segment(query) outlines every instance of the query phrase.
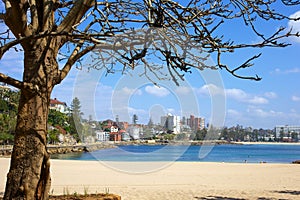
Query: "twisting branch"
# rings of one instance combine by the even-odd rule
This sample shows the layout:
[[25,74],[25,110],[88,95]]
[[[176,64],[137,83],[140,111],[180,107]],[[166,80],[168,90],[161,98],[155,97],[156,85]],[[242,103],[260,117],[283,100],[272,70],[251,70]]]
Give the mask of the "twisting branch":
[[0,74],[0,82],[3,82],[10,85],[15,87],[19,89],[23,89],[28,91],[32,91],[31,92],[36,90],[39,88],[34,87],[34,85],[30,83],[25,83],[10,77],[5,75],[1,73]]
[[82,46],[78,45],[77,48],[75,48],[72,54],[65,65],[61,71],[60,69],[60,73],[58,78],[56,84],[59,84],[67,75],[76,61],[77,61],[85,55],[91,51],[96,47],[96,45],[92,46],[90,46],[80,51],[81,47]]
[[[143,0],[139,1],[121,0],[108,1],[88,0],[80,0],[76,1],[66,0],[50,2],[46,5],[40,0],[29,0],[18,3],[11,1],[6,1],[6,12],[0,15],[0,19],[4,21],[11,31],[0,33],[0,59],[8,49],[20,44],[30,44],[40,39],[50,37],[55,39],[60,57],[68,60],[64,67],[59,72],[57,83],[64,79],[74,64],[90,51],[95,50],[98,58],[89,68],[105,68],[109,74],[118,71],[125,73],[136,68],[140,65],[144,66],[145,71],[151,74],[158,73],[154,76],[157,81],[166,79],[166,71],[175,83],[193,68],[201,70],[205,68],[216,69],[224,69],[234,76],[243,79],[260,80],[259,76],[247,76],[239,75],[240,70],[254,66],[251,63],[261,55],[255,55],[236,68],[222,63],[222,55],[234,53],[236,49],[274,47],[284,47],[289,46],[282,39],[289,37],[300,37],[300,33],[282,27],[276,30],[271,34],[266,34],[257,28],[257,22],[272,20],[279,22],[285,20],[299,21],[300,17],[285,16],[277,7],[295,6],[300,4],[299,0],[270,0],[262,1],[242,0],[220,1],[206,1],[192,0],[180,2],[171,0]],[[249,31],[254,37],[259,37],[262,41],[255,43],[236,43],[233,38],[226,39],[226,33],[219,35],[230,20],[242,20]],[[215,66],[208,65],[206,61],[211,53],[218,53]],[[158,63],[150,61],[155,59]]]
[[241,69],[247,68],[253,66],[253,63],[250,62],[260,57],[263,54],[259,54],[252,57],[239,66],[233,69],[231,69],[226,65],[222,64],[221,59],[221,53],[220,49],[218,49],[218,53],[217,60],[219,68],[221,69],[225,68],[224,69],[235,77],[242,79],[247,79],[251,80],[260,81],[262,78],[257,75],[255,77],[249,76],[243,76],[236,74],[237,71]]

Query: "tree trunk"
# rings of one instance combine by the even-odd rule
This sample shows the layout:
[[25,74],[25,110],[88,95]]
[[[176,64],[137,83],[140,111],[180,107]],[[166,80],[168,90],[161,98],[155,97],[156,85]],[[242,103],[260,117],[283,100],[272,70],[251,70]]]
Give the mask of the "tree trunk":
[[55,72],[57,68],[57,64],[55,58],[52,54],[53,51],[46,50],[46,53],[42,53],[41,49],[37,49],[39,51],[25,52],[23,82],[32,84],[35,89],[31,91],[25,88],[21,90],[21,94],[17,121],[14,145],[11,160],[10,169],[7,178],[6,188],[4,196],[4,200],[19,200],[23,199],[30,200],[36,199],[41,200],[48,199],[51,181],[50,176],[50,162],[46,147],[47,141],[47,127],[48,111],[50,99],[50,95],[54,85]]

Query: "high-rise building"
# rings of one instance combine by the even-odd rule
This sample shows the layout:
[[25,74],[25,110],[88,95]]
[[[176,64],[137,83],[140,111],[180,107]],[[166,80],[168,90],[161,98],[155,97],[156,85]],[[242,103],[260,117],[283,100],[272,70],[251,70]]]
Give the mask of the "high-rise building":
[[190,115],[190,124],[187,124],[192,128],[190,129],[194,129],[195,125],[195,119],[194,115]]
[[169,114],[166,116],[162,116],[161,119],[161,125],[165,127],[167,130],[172,131],[176,134],[180,133],[181,124],[180,117],[181,116],[176,116]]
[[190,115],[190,118],[187,119],[187,125],[193,130],[198,131],[196,130],[201,130],[205,128],[205,118],[201,118],[201,117],[198,118],[193,115]]

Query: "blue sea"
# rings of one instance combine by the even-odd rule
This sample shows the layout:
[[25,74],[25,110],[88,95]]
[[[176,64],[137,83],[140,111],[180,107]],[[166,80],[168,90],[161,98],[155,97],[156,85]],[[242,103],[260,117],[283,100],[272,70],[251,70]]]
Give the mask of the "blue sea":
[[52,158],[57,159],[80,160],[118,161],[137,162],[159,161],[194,162],[219,162],[242,163],[246,162],[249,163],[259,163],[263,162],[270,163],[290,163],[296,160],[300,160],[300,145],[282,145],[278,144],[274,145],[269,144],[233,145],[228,145],[224,144],[222,145],[207,145],[197,146],[175,145],[129,145],[119,146],[116,148],[99,150],[87,153],[78,153],[53,155]]

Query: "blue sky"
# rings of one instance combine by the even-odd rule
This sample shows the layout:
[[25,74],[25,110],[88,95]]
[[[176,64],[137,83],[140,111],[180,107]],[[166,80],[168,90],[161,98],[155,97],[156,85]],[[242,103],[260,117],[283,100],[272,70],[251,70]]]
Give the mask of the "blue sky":
[[[113,119],[118,115],[121,121],[131,121],[132,114],[137,114],[141,123],[147,123],[151,115],[154,122],[159,122],[160,116],[168,113],[187,117],[192,114],[206,118],[207,123],[211,122],[227,126],[240,125],[256,128],[272,128],[276,125],[300,125],[300,72],[300,39],[286,39],[293,45],[286,48],[273,48],[240,50],[224,58],[224,62],[231,66],[236,66],[257,53],[263,53],[261,57],[254,61],[254,67],[242,71],[247,75],[253,75],[257,74],[263,78],[258,82],[238,79],[223,71],[207,71],[201,72],[196,71],[186,76],[186,80],[177,87],[171,81],[160,82],[161,87],[155,87],[148,79],[139,76],[139,69],[127,75],[114,74],[106,76],[103,71],[90,71],[73,69],[66,79],[53,90],[52,97],[65,102],[69,105],[75,96],[80,99],[85,116],[92,115],[96,120]],[[0,61],[0,72],[21,79],[22,75],[22,52],[9,51]],[[241,28],[241,23],[232,23],[222,29],[225,35],[238,41],[253,42],[260,40]],[[258,24],[259,28],[267,32],[275,31],[280,25],[271,22]],[[295,30],[300,30],[300,23],[294,23],[286,21],[282,25],[288,27],[293,26]],[[300,17],[300,6],[286,11],[288,15],[296,14]],[[1,24],[0,30],[6,28]],[[212,62],[214,62],[214,56],[212,55]]]

